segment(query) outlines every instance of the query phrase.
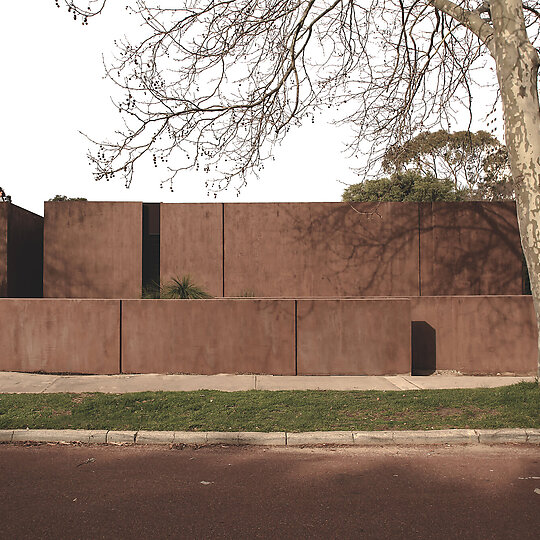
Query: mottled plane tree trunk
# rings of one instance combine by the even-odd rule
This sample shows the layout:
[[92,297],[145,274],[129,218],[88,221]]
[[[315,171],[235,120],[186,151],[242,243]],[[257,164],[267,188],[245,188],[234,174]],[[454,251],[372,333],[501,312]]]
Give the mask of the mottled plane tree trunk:
[[[537,51],[528,40],[523,17],[521,2],[516,0],[493,1],[492,14],[494,33],[492,49],[495,60],[503,107],[506,139],[508,147],[512,174],[515,184],[516,201],[521,240],[528,268],[539,333],[539,351],[540,351],[540,115],[537,85],[539,59]],[[538,375],[540,379],[540,352],[539,352],[538,367]]]
[[538,375],[540,379],[540,112],[537,83],[540,60],[537,51],[527,36],[522,0],[492,0],[484,5],[487,18],[481,18],[478,12],[467,11],[446,0],[432,0],[433,5],[457,20],[478,36],[489,50],[494,60],[503,108],[506,141],[514,184],[519,227],[522,245],[528,268],[539,336]]

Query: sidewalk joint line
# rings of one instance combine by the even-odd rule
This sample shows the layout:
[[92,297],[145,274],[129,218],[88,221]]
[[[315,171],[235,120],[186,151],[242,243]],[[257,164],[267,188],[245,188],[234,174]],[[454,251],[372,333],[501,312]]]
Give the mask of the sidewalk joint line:
[[55,383],[59,380],[61,376],[57,376],[59,375],[55,376],[54,380],[52,381],[45,387],[39,392],[40,394],[45,392],[47,390]]
[[419,386],[414,382],[406,378],[404,377],[406,376],[400,376],[402,380],[403,380],[411,384],[417,388],[418,389],[424,389],[423,387]]

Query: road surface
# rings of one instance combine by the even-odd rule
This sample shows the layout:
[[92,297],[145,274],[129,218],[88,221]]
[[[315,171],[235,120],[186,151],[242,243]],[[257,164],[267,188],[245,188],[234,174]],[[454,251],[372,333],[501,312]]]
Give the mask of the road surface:
[[448,446],[385,448],[326,447],[322,448],[195,447],[37,445],[0,444],[0,537],[8,539],[26,538],[83,539],[112,538],[282,538],[372,538],[513,539],[540,538],[540,446]]

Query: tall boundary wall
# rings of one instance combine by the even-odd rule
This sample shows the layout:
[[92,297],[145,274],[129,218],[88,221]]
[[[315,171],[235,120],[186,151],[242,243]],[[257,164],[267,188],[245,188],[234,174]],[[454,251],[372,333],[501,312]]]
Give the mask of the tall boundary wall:
[[[482,202],[442,203],[206,203],[160,204],[158,277],[163,281],[187,275],[215,297],[233,297],[248,294],[261,298],[300,297],[488,295],[501,294],[518,295],[523,293],[523,261],[514,202]],[[118,203],[68,201],[45,203],[44,297],[141,298],[143,275],[142,203]]]
[[457,370],[464,374],[514,373],[520,375],[535,375],[537,359],[537,332],[531,296],[471,296],[463,297],[253,299],[168,300],[20,299],[0,299],[0,371],[102,374],[127,373],[190,373],[194,374],[251,373],[282,375],[386,375],[438,370]]

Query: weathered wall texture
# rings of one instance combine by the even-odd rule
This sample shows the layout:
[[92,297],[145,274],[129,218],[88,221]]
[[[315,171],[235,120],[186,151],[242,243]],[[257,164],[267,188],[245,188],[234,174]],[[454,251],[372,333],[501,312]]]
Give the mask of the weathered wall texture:
[[189,274],[195,283],[213,296],[223,296],[223,249],[222,204],[161,204],[160,251],[160,272],[162,281],[167,281],[174,277],[181,277]]
[[418,294],[418,209],[415,203],[354,204],[358,211],[346,203],[248,203],[224,205],[225,240],[224,245],[225,275],[225,296],[234,296],[251,290],[257,296],[393,296]]
[[408,299],[387,299],[367,300],[363,299],[353,300],[298,300],[297,309],[297,363],[298,375],[376,375],[409,373],[410,369],[410,304]]
[[7,274],[8,270],[7,255],[8,246],[7,242],[8,230],[8,215],[9,203],[0,203],[0,298],[8,296],[8,279]]
[[60,372],[102,374],[119,373],[120,333],[120,301],[110,300],[38,299],[27,300],[14,299],[0,299],[0,370],[32,372],[42,371],[51,373]]
[[43,218],[11,203],[2,202],[0,206],[0,297],[42,297],[43,234]]
[[[514,203],[355,203],[297,203],[189,204],[162,204],[160,224],[160,274],[162,281],[190,274],[194,282],[215,296],[239,296],[249,291],[259,297],[366,296],[428,296],[472,294],[520,294],[522,290],[522,257]],[[45,204],[45,251],[44,292],[46,297],[139,298],[142,281],[142,203],[114,203],[58,202]]]
[[205,374],[228,373],[259,373],[289,375],[295,374],[294,357],[294,300],[278,300],[226,299],[220,300],[129,300],[122,302],[122,371],[126,373],[190,373]]
[[453,295],[522,294],[522,253],[514,202],[478,202],[444,203],[420,203],[420,230],[421,296]]
[[461,297],[432,297],[357,299],[300,299],[132,300],[44,299],[0,299],[0,370],[87,373],[200,373],[263,373],[279,375],[373,375],[408,373],[412,366],[416,371],[457,370],[465,374],[513,373],[523,375],[535,375],[537,334],[531,296],[465,296]]
[[142,204],[135,202],[103,202],[66,201],[45,203],[44,240],[44,297],[85,298],[140,298],[142,285]]
[[535,375],[537,365],[537,334],[533,304],[531,296],[464,296],[462,297],[423,297],[411,298],[412,337],[412,349],[413,365],[426,370],[457,370],[465,374],[485,374],[514,373],[520,375]]

